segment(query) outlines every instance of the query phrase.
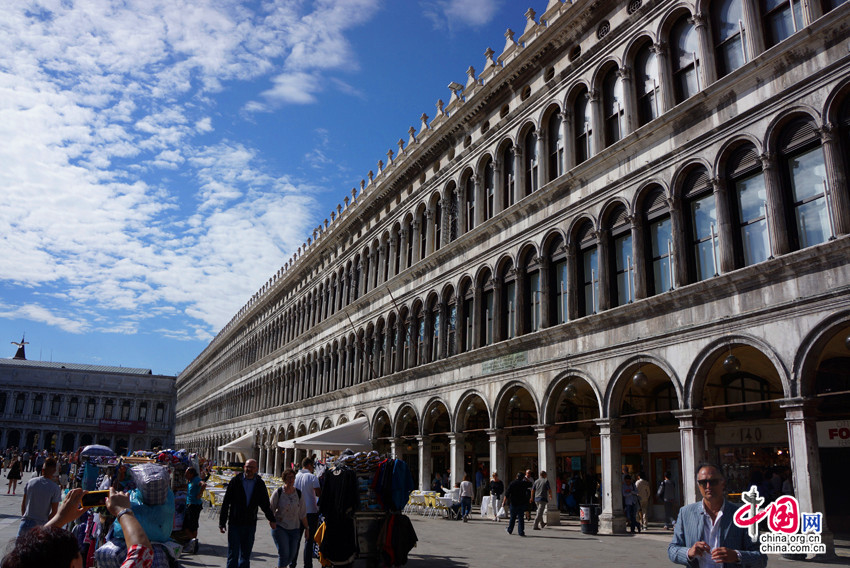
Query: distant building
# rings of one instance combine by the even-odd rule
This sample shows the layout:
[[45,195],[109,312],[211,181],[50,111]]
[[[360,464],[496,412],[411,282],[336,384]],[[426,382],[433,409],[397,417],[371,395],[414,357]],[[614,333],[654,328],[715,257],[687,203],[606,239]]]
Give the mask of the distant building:
[[484,463],[507,479],[527,468],[592,476],[601,480],[601,532],[625,532],[620,474],[643,470],[656,485],[669,470],[686,504],[698,500],[695,473],[701,460],[719,461],[733,494],[768,474],[775,489],[789,474],[802,511],[824,512],[827,529],[850,532],[850,501],[844,464],[850,463],[850,149],[850,3],[841,1],[769,2],[754,0],[631,1],[549,0],[539,15],[529,8],[521,34],[507,31],[501,55],[488,48],[480,73],[469,67],[465,84],[450,83],[451,97],[406,137],[326,221],[178,377],[178,444],[226,460],[228,442],[247,436],[263,471],[276,473],[304,450],[280,452],[279,442],[366,416],[375,448],[406,459],[424,490],[435,472],[452,471],[452,484]]
[[13,445],[20,448],[69,451],[94,443],[108,445],[121,455],[131,450],[173,446],[175,417],[175,377],[154,375],[150,369],[142,369],[26,360],[23,340],[13,359],[0,359],[0,450]]

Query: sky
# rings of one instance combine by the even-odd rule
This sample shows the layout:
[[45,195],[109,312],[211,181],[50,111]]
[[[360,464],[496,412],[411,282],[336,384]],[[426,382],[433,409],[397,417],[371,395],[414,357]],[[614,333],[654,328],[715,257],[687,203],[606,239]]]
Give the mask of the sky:
[[28,0],[4,0],[0,9],[0,341],[10,341],[0,357],[11,357],[24,334],[28,359],[152,369],[154,374],[178,375],[312,233],[386,155],[426,113],[433,118],[438,98],[448,103],[450,82],[466,83],[468,66],[483,70],[486,48],[502,53],[507,27],[521,35],[529,5],[541,15],[548,1],[474,0]]

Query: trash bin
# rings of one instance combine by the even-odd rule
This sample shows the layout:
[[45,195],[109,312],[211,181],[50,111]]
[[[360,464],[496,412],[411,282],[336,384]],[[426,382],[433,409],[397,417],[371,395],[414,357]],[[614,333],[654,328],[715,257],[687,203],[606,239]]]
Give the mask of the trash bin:
[[597,534],[598,530],[598,515],[597,506],[593,504],[584,504],[580,506],[580,520],[581,532],[584,534]]

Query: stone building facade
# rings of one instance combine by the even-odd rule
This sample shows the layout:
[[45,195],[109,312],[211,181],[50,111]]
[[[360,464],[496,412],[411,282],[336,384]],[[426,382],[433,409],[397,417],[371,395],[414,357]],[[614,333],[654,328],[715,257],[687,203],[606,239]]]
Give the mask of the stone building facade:
[[142,450],[157,447],[173,447],[175,422],[176,377],[153,375],[150,369],[140,369],[14,359],[0,359],[0,448],[15,447],[22,449],[47,449],[53,451],[75,451],[78,447],[93,444],[107,445],[120,454],[126,454],[128,450]]
[[644,470],[654,482],[671,470],[686,503],[696,500],[695,467],[706,458],[721,463],[732,491],[743,489],[755,473],[789,469],[802,510],[826,512],[827,525],[850,531],[841,485],[822,463],[850,457],[839,433],[850,417],[850,239],[850,169],[850,6],[838,0],[764,2],[759,0],[631,1],[551,0],[540,15],[529,9],[521,35],[508,30],[500,55],[488,48],[482,72],[469,68],[465,84],[451,82],[449,103],[438,102],[435,118],[426,116],[329,218],[178,378],[178,443],[216,457],[218,445],[253,431],[261,469],[272,473],[301,456],[277,450],[277,442],[366,416],[377,447],[409,460],[424,488],[435,473],[450,469],[455,481],[484,463],[507,478],[523,468],[601,476],[602,532],[624,532],[620,471]]

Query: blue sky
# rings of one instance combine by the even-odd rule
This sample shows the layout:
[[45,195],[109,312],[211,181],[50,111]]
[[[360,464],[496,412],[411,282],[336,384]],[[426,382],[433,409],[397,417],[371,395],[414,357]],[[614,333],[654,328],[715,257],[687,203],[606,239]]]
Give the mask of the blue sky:
[[[0,8],[0,305],[0,340],[17,341],[26,333],[28,359],[151,368],[155,374],[178,374],[348,194],[407,133],[423,112],[434,117],[438,98],[448,102],[450,81],[466,84],[466,68],[483,69],[485,48],[501,53],[509,26],[521,35],[528,5],[503,0],[288,0],[241,2],[234,0],[6,0]],[[531,0],[531,7],[542,14],[547,0]],[[10,344],[0,357],[12,356],[15,347]]]

